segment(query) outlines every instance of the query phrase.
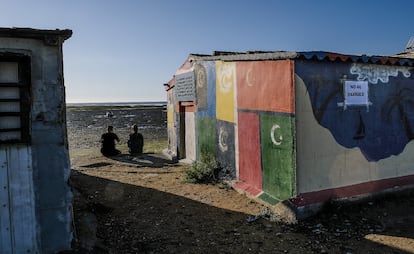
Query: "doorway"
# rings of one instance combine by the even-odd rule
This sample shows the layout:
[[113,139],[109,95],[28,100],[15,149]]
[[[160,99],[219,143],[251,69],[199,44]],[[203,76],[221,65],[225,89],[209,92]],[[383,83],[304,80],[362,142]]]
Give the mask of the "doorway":
[[196,160],[196,156],[195,133],[195,106],[193,102],[180,102],[179,111],[179,158],[182,159],[187,159],[192,161]]

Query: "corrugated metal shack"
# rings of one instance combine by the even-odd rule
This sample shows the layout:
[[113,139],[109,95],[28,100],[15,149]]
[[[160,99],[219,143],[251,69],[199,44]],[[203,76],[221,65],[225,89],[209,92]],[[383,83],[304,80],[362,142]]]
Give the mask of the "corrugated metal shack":
[[328,200],[339,200],[362,197],[414,184],[414,142],[414,92],[413,59],[383,56],[351,55],[326,52],[248,52],[244,53],[216,52],[212,55],[190,55],[166,86],[168,101],[169,154],[180,159],[197,160],[203,152],[212,152],[225,168],[225,176],[234,181],[234,186],[272,205],[282,202],[293,209],[298,219],[311,214]]
[[72,30],[40,30],[25,28],[0,28],[0,207],[0,250],[1,254],[16,253],[53,253],[70,248],[72,237],[72,223],[71,206],[72,194],[67,182],[70,172],[66,127],[65,106],[65,91],[63,77],[63,64],[62,45],[65,40],[71,37]]

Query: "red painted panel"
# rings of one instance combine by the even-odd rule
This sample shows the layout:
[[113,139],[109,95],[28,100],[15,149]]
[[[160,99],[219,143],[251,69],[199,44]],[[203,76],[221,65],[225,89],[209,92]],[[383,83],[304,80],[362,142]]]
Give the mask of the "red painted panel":
[[244,112],[238,112],[238,132],[239,154],[239,180],[251,186],[250,191],[247,189],[245,190],[249,192],[253,195],[257,195],[262,189],[262,177],[260,143],[259,117],[257,113]]
[[294,95],[293,72],[293,62],[290,60],[280,60],[276,61],[239,62],[238,62],[236,67],[237,85],[237,95],[238,93],[237,104],[239,109],[257,110],[278,112],[293,113],[294,111]]
[[298,207],[307,205],[312,204],[321,203],[333,199],[337,199],[354,197],[360,195],[367,195],[382,191],[396,187],[407,186],[414,184],[414,175],[409,175],[400,177],[384,179],[362,183],[353,185],[324,190],[299,194],[296,198],[289,199],[293,204]]
[[243,192],[255,197],[262,193],[262,191],[261,190],[256,188],[245,182],[241,181],[234,183],[233,187],[238,189],[239,190],[243,191]]

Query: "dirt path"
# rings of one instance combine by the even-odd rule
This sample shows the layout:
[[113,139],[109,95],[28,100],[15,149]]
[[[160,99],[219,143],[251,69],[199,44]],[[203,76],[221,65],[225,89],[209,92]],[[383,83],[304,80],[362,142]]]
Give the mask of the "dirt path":
[[[76,239],[73,253],[349,253],[414,253],[414,199],[411,192],[397,199],[395,197],[351,206],[333,208],[328,211],[297,225],[287,225],[269,220],[263,206],[238,193],[225,184],[213,185],[200,185],[183,183],[182,179],[185,166],[174,164],[157,154],[147,154],[139,158],[130,157],[126,155],[113,159],[103,157],[94,149],[72,152],[72,164],[74,169],[72,173],[71,182],[75,190],[74,205],[76,232]],[[254,217],[260,214],[264,216]]]
[[[119,148],[126,153],[125,139],[132,124],[138,123],[146,141],[157,140],[164,142],[166,138],[166,113],[164,109],[128,108],[103,108],[75,108],[67,111],[69,145],[72,169],[71,183],[74,191],[74,210],[75,234],[74,249],[71,253],[112,253],[116,254],[131,253],[271,253],[336,253],[340,254],[371,253],[414,253],[414,192],[408,192],[376,201],[340,207],[331,207],[321,214],[296,225],[289,225],[271,221],[263,206],[238,193],[225,185],[207,185],[187,184],[182,182],[184,166],[171,163],[156,154],[147,154],[141,158],[123,156],[112,159],[102,157],[99,152],[99,138],[107,124],[113,124],[122,141]],[[113,111],[116,117],[109,119],[102,116],[108,110]],[[149,146],[151,142],[147,142],[144,148],[146,152],[160,149]]]

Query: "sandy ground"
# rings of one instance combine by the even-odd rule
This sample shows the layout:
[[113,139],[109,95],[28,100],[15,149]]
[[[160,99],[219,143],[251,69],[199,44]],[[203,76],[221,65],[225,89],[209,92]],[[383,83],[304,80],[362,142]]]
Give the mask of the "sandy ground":
[[[295,225],[290,225],[270,220],[271,216],[265,206],[250,199],[234,190],[226,184],[209,185],[189,184],[183,182],[183,172],[188,166],[173,163],[153,151],[146,149],[142,157],[132,157],[126,154],[126,146],[120,145],[122,156],[107,158],[100,155],[98,139],[105,126],[115,120],[102,117],[105,110],[88,110],[68,112],[68,131],[72,169],[71,183],[74,193],[74,232],[73,251],[66,253],[345,253],[414,253],[414,193],[410,191],[357,204],[344,206],[330,206],[325,212]],[[125,138],[132,123],[139,122],[147,140],[165,141],[166,137],[165,115],[162,110],[147,112],[141,109],[129,109],[115,112],[116,120],[115,129]],[[143,115],[147,116],[144,122]]]

